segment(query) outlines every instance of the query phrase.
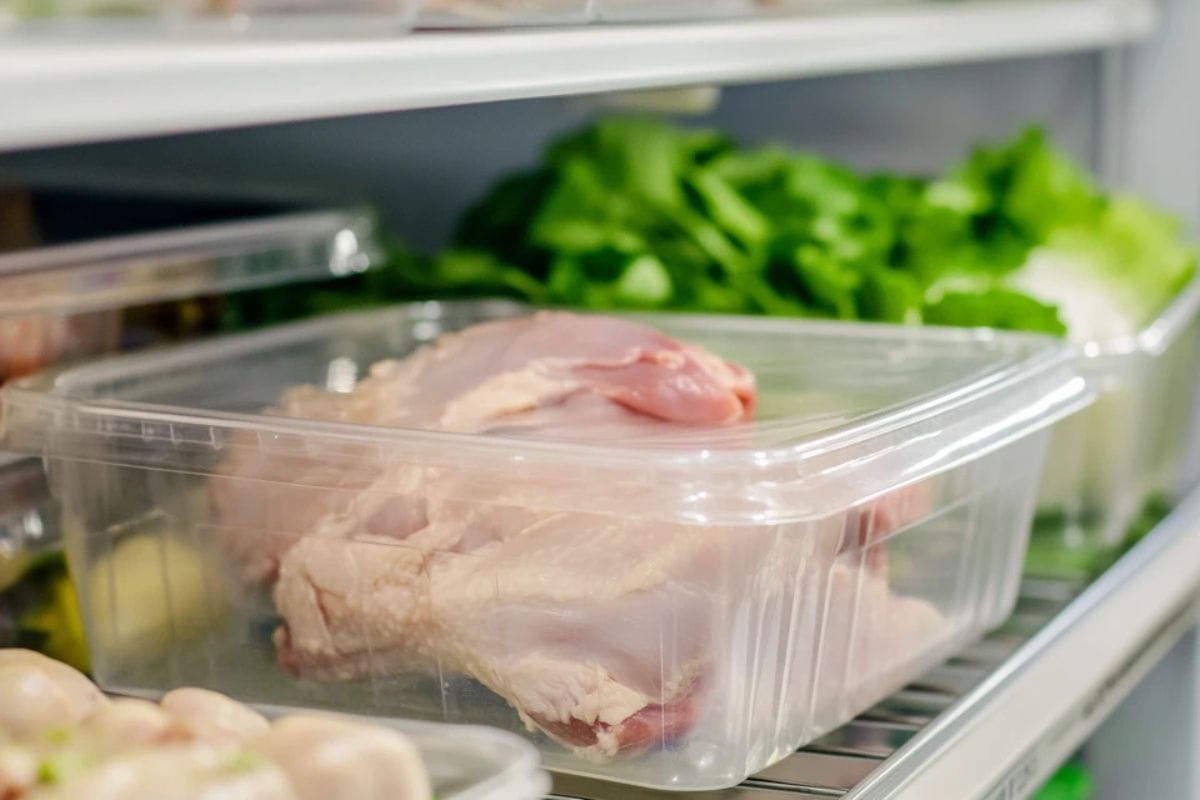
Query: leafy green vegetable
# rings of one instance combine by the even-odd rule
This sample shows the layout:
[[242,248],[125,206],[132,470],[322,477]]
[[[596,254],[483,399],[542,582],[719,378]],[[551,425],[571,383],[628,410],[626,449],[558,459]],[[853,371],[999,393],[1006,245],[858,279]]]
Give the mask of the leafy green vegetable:
[[1057,772],[1034,796],[1034,800],[1087,800],[1093,796],[1095,789],[1093,780],[1089,772],[1080,764],[1072,762],[1064,765]]
[[1061,335],[1066,333],[1066,327],[1059,318],[1055,308],[1032,298],[1006,288],[998,287],[985,291],[972,293],[958,292],[948,292],[925,309],[925,321],[930,324],[960,326],[980,326],[1004,329],[1030,331]]
[[1001,146],[980,148],[936,179],[892,174],[864,175],[835,163],[773,146],[745,149],[716,132],[681,129],[650,119],[613,117],[553,142],[533,169],[500,180],[460,221],[453,248],[427,258],[396,247],[389,268],[357,277],[348,291],[321,291],[312,310],[321,311],[404,298],[455,295],[505,295],[537,303],[596,308],[676,309],[1006,328],[1088,338],[1132,331],[1159,312],[1195,275],[1195,252],[1182,241],[1178,224],[1139,200],[1107,194],[1034,128]]

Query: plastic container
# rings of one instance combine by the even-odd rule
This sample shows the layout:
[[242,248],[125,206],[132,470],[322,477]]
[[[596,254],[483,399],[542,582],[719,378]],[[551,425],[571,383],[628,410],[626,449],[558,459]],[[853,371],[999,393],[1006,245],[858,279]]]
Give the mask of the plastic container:
[[592,22],[596,16],[592,0],[423,0],[414,26],[420,29],[485,28],[523,26],[577,25]]
[[[0,228],[0,381],[74,358],[160,343],[214,332],[222,327],[223,292],[353,274],[380,260],[372,215],[359,210],[282,213],[271,205],[238,203],[216,204],[45,191],[21,197],[16,211],[0,218],[22,222]],[[88,665],[76,598],[66,570],[56,505],[49,493],[40,460],[0,453],[0,646],[31,647],[83,669]],[[108,214],[115,215],[126,235],[90,240],[94,228],[110,228]],[[202,225],[171,227],[189,219],[206,220]],[[236,221],[214,222],[231,214]]]
[[[507,302],[417,304],[336,317],[150,354],[126,356],[10,384],[2,390],[5,445],[45,454],[65,510],[68,551],[81,596],[95,677],[119,692],[202,684],[248,701],[483,724],[530,735],[552,769],[643,785],[689,790],[733,785],[881,699],[1007,616],[1015,599],[1049,426],[1090,399],[1063,344],[1039,337],[964,330],[660,315],[641,319],[752,368],[759,382],[759,421],[750,426],[596,444],[417,431],[263,415],[285,389],[307,383],[345,392],[374,361],[407,353],[445,331],[525,311]],[[387,537],[318,538],[311,528],[359,500],[403,516],[414,508],[394,482],[413,470],[435,470],[456,487],[451,498],[476,519],[554,511],[561,527],[544,538],[519,536],[484,551],[467,538],[437,554],[438,570],[407,569],[416,548]],[[330,551],[316,562],[340,587],[324,612],[333,633],[358,643],[320,675],[291,679],[276,661],[289,650],[270,591],[271,575],[246,569],[264,551],[285,554],[301,540]]]
[[286,283],[348,275],[366,270],[380,259],[373,219],[365,210],[303,212],[19,250],[0,254],[0,381],[59,362],[115,350],[124,345],[142,345],[171,336],[184,312],[173,301]]
[[1133,336],[1075,344],[1077,369],[1099,395],[1093,406],[1061,423],[1053,431],[1038,508],[1029,570],[1040,573],[1085,572],[1100,566],[1139,530],[1153,524],[1196,480],[1196,464],[1191,460],[1193,419],[1200,403],[1200,282],[1196,280],[1155,320]]
[[21,647],[38,650],[81,669],[88,668],[87,650],[74,588],[68,575],[58,522],[57,507],[50,494],[40,460],[9,454],[0,456],[0,534],[0,648]]
[[417,0],[0,0],[0,32],[40,35],[48,33],[93,38],[99,34],[154,35],[165,31],[191,34],[297,34],[327,37],[331,35],[380,36],[402,33],[410,27],[416,12]]
[[752,0],[596,0],[598,19],[607,22],[635,22],[676,21],[741,17],[751,17],[764,10],[764,6]]

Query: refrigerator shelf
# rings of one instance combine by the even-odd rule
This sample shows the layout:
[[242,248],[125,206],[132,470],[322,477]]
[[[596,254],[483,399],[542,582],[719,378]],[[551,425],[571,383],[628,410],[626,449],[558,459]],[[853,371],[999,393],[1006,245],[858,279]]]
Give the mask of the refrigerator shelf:
[[107,37],[81,34],[73,37],[3,35],[0,42],[0,150],[479,102],[717,83],[751,82],[945,63],[956,63],[1102,48],[1145,38],[1154,30],[1158,17],[1155,0],[888,0],[867,5],[827,3],[818,11],[796,15],[762,14],[751,19],[460,31],[426,31],[391,37],[310,40],[197,38],[182,36]]
[[552,800],[921,800],[937,797],[1013,800],[1033,794],[1200,618],[1200,494],[1198,490],[1096,581],[1025,579],[1016,611],[1001,628],[846,725],[731,790],[697,793],[660,792],[556,774]]

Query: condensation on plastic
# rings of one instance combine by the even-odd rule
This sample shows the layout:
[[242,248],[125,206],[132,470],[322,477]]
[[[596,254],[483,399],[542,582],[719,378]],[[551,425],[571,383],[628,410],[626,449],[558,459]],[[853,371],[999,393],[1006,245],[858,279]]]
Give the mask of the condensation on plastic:
[[[65,510],[65,530],[98,682],[121,691],[201,684],[249,701],[490,725],[532,737],[553,769],[681,791],[732,785],[848,719],[1005,618],[1015,599],[1049,426],[1090,399],[1064,344],[1040,337],[975,331],[761,319],[649,315],[642,320],[752,368],[760,385],[760,421],[751,426],[598,444],[414,431],[263,416],[284,389],[303,382],[345,391],[375,360],[407,353],[445,331],[524,311],[510,303],[423,303],[337,317],[156,353],[126,356],[11,384],[2,390],[5,445],[45,454]],[[502,698],[443,658],[404,659],[387,636],[438,636],[397,622],[364,627],[368,672],[346,683],[290,679],[278,668],[271,633],[280,622],[267,589],[245,582],[239,552],[294,542],[310,532],[318,505],[334,513],[390,469],[431,468],[454,479],[454,501],[489,517],[517,508],[554,510],[571,520],[553,559],[438,551],[438,562],[477,571],[478,579],[437,589],[427,573],[401,593],[465,619],[444,623],[464,637],[499,631],[517,652],[494,654],[502,665],[542,639],[569,664],[592,664],[616,681],[631,663],[648,682],[646,713],[658,708],[673,721],[632,752],[601,761],[584,759],[527,726]],[[354,535],[334,558],[347,599],[388,590],[363,576],[406,551],[404,542]],[[213,492],[238,491],[268,517],[256,527],[234,518]],[[605,604],[600,586],[623,585],[634,576],[648,584]],[[263,468],[252,477],[229,473],[223,463],[249,457]],[[536,600],[547,587],[574,597],[566,606]],[[374,498],[397,498],[382,483],[371,489]]]
[[1146,504],[1155,500],[1171,502],[1192,484],[1195,468],[1189,461],[1193,422],[1200,399],[1200,282],[1198,278],[1157,318],[1135,335],[1076,343],[1076,368],[1098,395],[1093,406],[1057,425],[1053,431],[1038,506],[1040,515],[1062,521],[1061,531],[1047,534],[1058,538],[1063,548],[1110,550],[1122,544],[1133,521]]

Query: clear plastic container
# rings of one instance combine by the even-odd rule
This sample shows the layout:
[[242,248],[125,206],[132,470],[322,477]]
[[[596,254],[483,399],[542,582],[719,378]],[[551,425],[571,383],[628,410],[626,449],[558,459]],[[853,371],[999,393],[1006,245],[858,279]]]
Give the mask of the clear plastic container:
[[[733,785],[884,697],[1007,616],[1015,599],[1049,426],[1090,398],[1063,344],[1045,338],[965,330],[666,315],[640,316],[665,332],[749,367],[759,380],[759,413],[754,425],[594,444],[420,431],[264,415],[285,389],[306,383],[344,392],[377,360],[406,354],[445,331],[526,311],[507,302],[417,304],[330,318],[161,352],[126,356],[10,384],[2,390],[4,445],[44,454],[65,512],[65,536],[82,603],[95,676],[103,687],[124,691],[202,684],[248,701],[491,725],[529,735],[553,769],[643,785],[689,790]],[[311,547],[330,594],[319,608],[335,654],[318,673],[288,677],[290,644],[269,584]],[[443,479],[460,528],[458,544],[429,550],[355,528],[345,540],[314,531],[364,510],[376,532],[420,511],[400,485],[413,474]],[[553,518],[540,534],[502,538],[486,549],[488,520],[528,519]],[[279,560],[275,571],[258,569],[262,558]]]
[[61,34],[91,38],[101,34],[138,35],[177,32],[188,34],[253,34],[387,36],[406,31],[411,25],[417,9],[417,0],[0,0],[0,30],[26,35]]
[[[380,260],[372,216],[361,209],[281,213],[266,206],[233,203],[237,220],[171,228],[184,219],[218,219],[220,207],[165,199],[98,197],[49,191],[38,193],[38,202],[20,204],[21,224],[5,231],[0,251],[0,381],[77,358],[212,333],[222,327],[220,293],[358,273]],[[40,460],[0,453],[0,646],[28,646],[83,669],[88,665],[77,604],[66,570],[55,502],[49,494]],[[91,227],[106,227],[108,213],[119,215],[125,231],[151,231],[90,240]]]
[[420,29],[443,29],[527,26],[578,25],[593,22],[595,15],[594,0],[423,0],[414,26]]
[[769,7],[760,4],[754,0],[596,0],[598,18],[605,22],[642,22],[695,20],[753,16]]
[[1193,418],[1200,405],[1200,280],[1196,280],[1155,320],[1133,336],[1075,344],[1077,369],[1098,395],[1092,407],[1058,424],[1053,432],[1040,496],[1029,570],[1039,573],[1077,573],[1101,566],[1128,538],[1154,522],[1194,483],[1196,468],[1189,458],[1193,443]]
[[57,507],[49,491],[40,459],[6,454],[0,456],[0,617],[0,648],[21,647],[35,649],[84,670],[88,665],[87,651],[75,591],[67,571],[58,522]]
[[134,319],[125,309],[287,283],[348,275],[363,271],[381,259],[372,215],[363,210],[294,213],[67,244],[28,248],[0,254],[0,382],[63,361],[115,350],[124,342],[143,344],[154,336],[145,330],[131,330]]

